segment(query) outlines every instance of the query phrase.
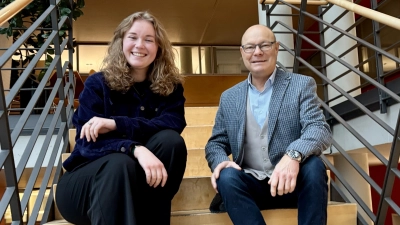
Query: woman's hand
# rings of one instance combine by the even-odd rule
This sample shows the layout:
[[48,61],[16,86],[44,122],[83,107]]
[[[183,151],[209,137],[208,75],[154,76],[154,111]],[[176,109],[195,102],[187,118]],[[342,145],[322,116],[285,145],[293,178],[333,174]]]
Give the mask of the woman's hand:
[[139,146],[135,148],[134,152],[134,156],[138,159],[139,163],[145,172],[146,177],[146,181],[150,186],[155,188],[159,185],[161,184],[161,188],[162,186],[163,188],[167,181],[168,175],[164,166],[162,162],[149,150],[145,147],[143,146]]
[[98,117],[93,117],[93,118],[83,125],[80,133],[80,137],[81,139],[86,137],[87,141],[89,142],[91,141],[96,142],[96,140],[99,134],[102,134],[107,133],[111,131],[116,130],[116,124],[114,120],[113,119],[109,119]]

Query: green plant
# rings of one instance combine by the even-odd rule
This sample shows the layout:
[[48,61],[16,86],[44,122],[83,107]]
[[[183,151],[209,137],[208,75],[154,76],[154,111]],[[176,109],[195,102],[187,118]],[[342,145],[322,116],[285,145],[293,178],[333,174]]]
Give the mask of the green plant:
[[[29,26],[37,20],[50,5],[50,0],[34,0],[11,19],[8,22],[9,27],[0,28],[0,34],[6,35],[8,37],[12,37],[14,43],[21,35],[22,35]],[[37,31],[33,32],[23,44],[23,49],[32,48],[28,50],[19,49],[14,55],[19,56],[20,67],[25,67],[33,58],[37,54],[37,50],[42,46],[52,32],[51,30],[46,30],[46,28],[50,28],[52,27],[50,15],[39,26]],[[60,0],[57,9],[60,18],[62,16],[68,15],[72,12],[74,20],[83,15],[82,9],[85,5],[85,0],[72,0],[72,7],[68,6],[70,5],[69,0]],[[54,49],[50,46],[47,50],[45,58],[45,67],[49,66],[53,59],[52,55],[54,55]],[[59,31],[59,35],[60,43],[66,38],[68,37],[67,26],[63,25]],[[41,80],[46,71],[47,70],[42,70],[38,76],[31,76],[37,83]],[[9,4],[16,0],[2,0],[0,3],[0,10]]]

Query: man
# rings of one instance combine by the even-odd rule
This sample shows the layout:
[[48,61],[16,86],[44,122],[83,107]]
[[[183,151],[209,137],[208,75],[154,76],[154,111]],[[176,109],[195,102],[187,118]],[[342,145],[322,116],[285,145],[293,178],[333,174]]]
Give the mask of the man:
[[[315,80],[309,77],[284,71],[276,68],[276,64],[279,47],[279,43],[270,29],[261,25],[254,25],[247,29],[242,38],[242,45],[240,49],[244,63],[250,72],[247,79],[222,93],[212,134],[205,148],[207,161],[213,173],[211,179],[212,185],[222,199],[224,207],[235,225],[253,225],[266,224],[259,209],[282,208],[291,208],[298,207],[298,225],[319,225],[326,224],[327,216],[327,176],[324,164],[318,156],[330,145],[331,137],[331,132],[317,101]],[[215,197],[211,207],[222,209],[214,204],[218,201]],[[233,162],[228,157],[231,153],[233,157]]]

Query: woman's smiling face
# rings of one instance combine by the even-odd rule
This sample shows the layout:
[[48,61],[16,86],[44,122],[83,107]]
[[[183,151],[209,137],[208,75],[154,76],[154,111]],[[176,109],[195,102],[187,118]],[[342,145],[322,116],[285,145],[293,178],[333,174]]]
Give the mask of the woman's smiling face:
[[132,68],[132,69],[137,72],[143,69],[146,73],[149,67],[149,66],[155,59],[157,54],[158,46],[156,42],[155,30],[153,24],[145,20],[135,20],[131,28],[125,33],[123,40],[123,52],[126,58],[128,63]]

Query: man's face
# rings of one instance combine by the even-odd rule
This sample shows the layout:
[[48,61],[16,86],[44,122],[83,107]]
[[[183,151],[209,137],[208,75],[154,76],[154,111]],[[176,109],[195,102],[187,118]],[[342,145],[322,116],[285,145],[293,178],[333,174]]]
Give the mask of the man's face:
[[[276,43],[274,37],[273,33],[267,27],[260,25],[256,25],[249,28],[244,34],[242,38],[242,46],[251,47],[247,51],[252,51],[252,47],[256,45],[253,52],[245,52],[244,48],[242,47],[240,49],[243,61],[247,69],[251,72],[252,76],[263,77],[267,77],[271,75],[274,70],[276,66],[277,57],[279,48],[279,43]],[[270,45],[270,50],[268,45]],[[264,48],[265,50],[260,49]]]

